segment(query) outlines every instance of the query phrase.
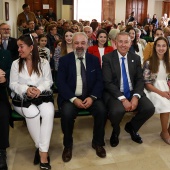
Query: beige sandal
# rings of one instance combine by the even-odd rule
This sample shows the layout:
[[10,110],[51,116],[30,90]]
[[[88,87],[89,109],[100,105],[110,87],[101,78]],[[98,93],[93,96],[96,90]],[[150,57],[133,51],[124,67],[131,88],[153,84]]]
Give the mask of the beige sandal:
[[160,136],[164,142],[168,144],[169,146],[170,144],[170,138],[164,138],[163,136],[161,131]]

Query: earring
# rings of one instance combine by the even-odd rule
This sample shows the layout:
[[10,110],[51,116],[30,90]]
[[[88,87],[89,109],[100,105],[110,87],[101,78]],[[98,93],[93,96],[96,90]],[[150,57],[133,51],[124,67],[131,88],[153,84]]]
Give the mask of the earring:
[[30,52],[31,57],[32,56],[32,52]]

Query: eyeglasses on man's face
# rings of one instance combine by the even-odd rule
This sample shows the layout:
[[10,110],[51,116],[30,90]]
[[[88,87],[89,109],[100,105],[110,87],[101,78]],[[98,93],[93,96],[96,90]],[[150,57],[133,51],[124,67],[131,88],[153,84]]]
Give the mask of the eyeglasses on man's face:
[[10,31],[12,29],[8,28],[1,28],[0,30],[6,31]]

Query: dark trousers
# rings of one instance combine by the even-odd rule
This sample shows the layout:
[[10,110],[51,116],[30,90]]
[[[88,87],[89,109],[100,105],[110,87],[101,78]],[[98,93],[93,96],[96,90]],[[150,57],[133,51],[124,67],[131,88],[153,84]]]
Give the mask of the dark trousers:
[[10,108],[8,104],[4,102],[0,101],[0,149],[7,149],[5,148],[9,147],[9,118]]
[[[136,114],[131,120],[130,122],[135,132],[137,132],[144,123],[154,114],[155,110],[155,109],[151,101],[145,96],[144,96],[139,99],[137,108],[136,109],[137,113]],[[109,118],[113,127],[113,131],[118,135],[120,134],[120,123],[123,118],[123,117],[126,112],[124,107],[121,101],[115,98],[111,97],[110,98],[107,103],[107,106],[109,110],[108,112],[109,114]]]
[[[61,109],[61,124],[62,130],[64,135],[63,144],[65,147],[72,147],[73,143],[73,139],[72,134],[73,134],[74,122],[79,111],[83,110],[78,108],[74,105],[74,104],[68,101],[67,101],[63,103]],[[98,99],[94,101],[91,107],[87,109],[92,115],[94,119],[93,136],[92,143],[97,144],[95,145],[103,146],[104,144],[104,130],[106,121],[107,113],[104,105],[102,101]],[[88,127],[88,124],[87,125]],[[82,133],[83,135],[83,132]]]

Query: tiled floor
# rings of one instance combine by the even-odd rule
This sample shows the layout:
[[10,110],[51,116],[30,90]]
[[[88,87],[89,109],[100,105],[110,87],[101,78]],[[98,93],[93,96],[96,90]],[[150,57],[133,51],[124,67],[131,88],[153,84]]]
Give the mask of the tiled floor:
[[[112,130],[109,121],[107,122],[105,140],[106,144],[105,148],[107,152],[107,157],[103,159],[96,156],[95,151],[91,147],[93,120],[92,116],[80,117],[76,118],[74,133],[74,142],[73,155],[72,160],[68,163],[64,163],[61,158],[62,150],[63,149],[62,140],[63,135],[62,134],[60,124],[60,119],[54,119],[54,127],[51,142],[50,149],[51,165],[53,170],[120,170],[170,170],[170,146],[164,143],[161,139],[159,135],[160,131],[160,124],[159,115],[155,115],[141,128],[139,132],[143,139],[144,143],[142,144],[138,144],[132,141],[129,135],[124,130],[124,126],[126,122],[130,119],[132,115],[128,113],[125,116],[121,124],[121,128],[120,141],[119,145],[115,148],[110,147],[109,141],[110,135]],[[39,165],[35,166],[32,164],[35,150],[34,145],[28,133],[27,128],[22,122],[15,122],[15,126],[14,129],[10,129],[10,141],[11,145],[8,151],[8,162],[9,170],[39,170]]]

